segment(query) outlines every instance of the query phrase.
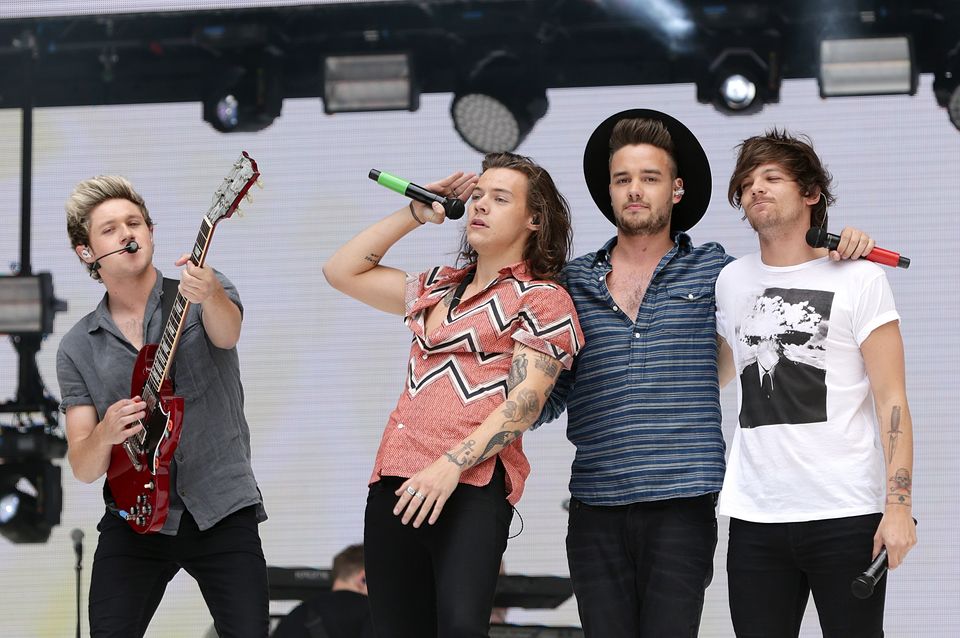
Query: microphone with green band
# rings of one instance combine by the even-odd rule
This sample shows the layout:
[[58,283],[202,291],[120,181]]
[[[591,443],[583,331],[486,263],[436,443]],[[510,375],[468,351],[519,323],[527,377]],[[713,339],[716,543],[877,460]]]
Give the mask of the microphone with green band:
[[445,216],[449,219],[459,219],[464,215],[465,209],[464,202],[458,198],[450,198],[439,195],[422,187],[380,170],[370,169],[368,177],[379,184],[416,201],[429,205],[436,201],[444,207]]

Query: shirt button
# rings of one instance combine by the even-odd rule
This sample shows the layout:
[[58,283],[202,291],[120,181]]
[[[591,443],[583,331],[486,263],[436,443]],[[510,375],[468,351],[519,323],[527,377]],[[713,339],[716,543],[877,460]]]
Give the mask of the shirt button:
[[635,338],[640,338],[641,336],[642,335],[638,332],[633,334]]
[[403,429],[405,427],[403,423],[399,423],[397,426],[397,429]]
[[619,311],[619,309],[617,305],[614,305],[613,308],[614,311]]
[[602,281],[604,280],[604,276],[603,278],[602,276],[598,278],[598,281]]
[[687,298],[691,300],[694,299],[694,295],[691,293],[689,293],[687,297]]

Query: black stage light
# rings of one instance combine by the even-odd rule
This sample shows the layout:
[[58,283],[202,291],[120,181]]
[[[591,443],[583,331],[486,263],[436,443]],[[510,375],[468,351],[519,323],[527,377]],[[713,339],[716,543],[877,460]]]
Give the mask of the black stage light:
[[25,462],[0,462],[0,534],[14,543],[41,543],[47,541],[54,526],[59,524],[62,505],[61,468],[44,459]]
[[230,67],[211,83],[214,88],[203,101],[203,119],[220,132],[255,132],[268,127],[281,112],[282,104],[282,89],[279,65],[270,63],[259,63],[247,65]]
[[771,52],[764,58],[752,48],[729,48],[721,52],[708,67],[697,84],[697,100],[702,103],[712,103],[719,112],[732,115],[742,115],[755,113],[761,110],[765,103],[779,102],[780,76],[775,54]]
[[456,92],[451,105],[451,114],[455,128],[461,137],[469,146],[483,153],[493,152],[514,151],[530,132],[537,121],[546,114],[548,106],[545,86],[536,80],[536,74],[514,55],[503,51],[496,51],[478,62],[461,87]]

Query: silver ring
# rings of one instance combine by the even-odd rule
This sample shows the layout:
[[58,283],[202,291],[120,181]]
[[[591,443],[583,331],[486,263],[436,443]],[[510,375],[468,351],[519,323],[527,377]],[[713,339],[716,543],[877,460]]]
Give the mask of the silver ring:
[[416,491],[414,495],[416,497],[422,500],[425,500],[425,496],[422,492],[418,491]]
[[411,486],[406,487],[406,491],[409,495],[414,496],[418,494],[417,490]]

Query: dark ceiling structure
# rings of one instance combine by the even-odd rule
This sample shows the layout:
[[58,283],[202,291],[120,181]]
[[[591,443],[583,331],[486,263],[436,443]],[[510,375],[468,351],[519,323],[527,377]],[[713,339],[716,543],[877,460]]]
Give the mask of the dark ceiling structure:
[[458,92],[483,58],[502,50],[520,65],[513,78],[545,88],[698,82],[705,102],[712,74],[732,60],[750,61],[766,75],[758,88],[768,101],[776,101],[780,79],[818,77],[820,40],[831,37],[907,36],[913,51],[914,73],[935,73],[945,104],[960,72],[960,2],[951,0],[504,0],[467,1],[435,0],[329,4],[241,10],[72,16],[0,21],[0,107],[21,107],[27,98],[37,107],[202,101],[229,79],[253,67],[261,78],[268,76],[279,98],[324,96],[323,60],[327,55],[408,53],[415,92]]

